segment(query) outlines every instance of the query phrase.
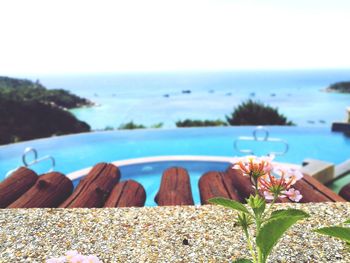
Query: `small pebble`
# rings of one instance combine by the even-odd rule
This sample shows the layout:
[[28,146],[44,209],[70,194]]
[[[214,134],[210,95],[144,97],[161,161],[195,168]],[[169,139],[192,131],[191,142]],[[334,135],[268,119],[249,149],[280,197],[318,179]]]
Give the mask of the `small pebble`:
[[[75,250],[85,255],[95,254],[104,262],[226,262],[249,257],[244,235],[240,227],[235,227],[233,221],[236,217],[236,213],[232,210],[217,206],[203,206],[124,208],[83,209],[0,209],[0,262],[42,262],[49,258],[63,256],[68,250]],[[343,203],[283,204],[276,204],[273,209],[279,209],[288,207],[299,208],[310,214],[311,217],[293,226],[281,239],[269,258],[269,262],[350,262],[350,253],[342,241],[311,232],[311,230],[320,227],[340,224],[350,217],[350,203]]]

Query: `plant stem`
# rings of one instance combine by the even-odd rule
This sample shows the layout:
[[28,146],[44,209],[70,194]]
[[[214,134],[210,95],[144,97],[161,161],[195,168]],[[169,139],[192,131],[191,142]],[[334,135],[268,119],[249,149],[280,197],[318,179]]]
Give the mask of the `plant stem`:
[[[255,217],[256,225],[256,235],[257,237],[260,231],[262,221],[261,223],[261,217],[259,216],[260,217]],[[259,263],[263,263],[263,256],[260,248],[258,247],[257,246],[257,250],[258,258],[257,256],[258,262]]]
[[243,227],[247,240],[248,246],[253,259],[253,262],[255,263],[257,262],[256,257],[256,255],[254,249],[250,240],[250,238],[249,233],[247,228]]
[[264,213],[263,218],[264,218],[268,215],[272,208],[274,204],[278,197],[278,196],[275,195],[273,200],[270,204],[268,210]]
[[[273,200],[270,204],[270,205],[266,212],[260,217],[255,217],[257,228],[257,236],[258,236],[261,226],[262,222],[263,223],[266,216],[269,215],[270,212],[274,204],[278,197],[278,195],[275,195]],[[257,246],[258,259],[258,263],[265,263],[266,261],[266,259],[261,251],[262,250],[258,247]]]
[[258,263],[265,263],[265,261],[262,253],[260,248],[258,248]]

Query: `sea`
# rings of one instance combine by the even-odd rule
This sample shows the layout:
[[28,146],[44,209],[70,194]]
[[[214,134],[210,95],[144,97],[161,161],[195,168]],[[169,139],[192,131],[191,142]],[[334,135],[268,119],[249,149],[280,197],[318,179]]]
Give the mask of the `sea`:
[[350,94],[329,93],[324,91],[330,84],[341,81],[350,81],[350,70],[343,69],[339,70],[243,70],[215,72],[181,72],[135,73],[76,74],[27,76],[33,80],[39,79],[44,86],[51,89],[61,88],[88,99],[96,103],[95,107],[72,109],[71,111],[77,118],[86,122],[95,130],[105,129],[106,127],[117,128],[122,124],[132,121],[137,124],[141,124],[148,127],[161,123],[163,128],[174,128],[176,121],[187,119],[211,120],[218,119],[225,120],[225,116],[231,114],[239,104],[250,99],[261,102],[276,108],[290,120],[299,126],[330,126],[332,122],[346,120],[346,108],[350,106]]

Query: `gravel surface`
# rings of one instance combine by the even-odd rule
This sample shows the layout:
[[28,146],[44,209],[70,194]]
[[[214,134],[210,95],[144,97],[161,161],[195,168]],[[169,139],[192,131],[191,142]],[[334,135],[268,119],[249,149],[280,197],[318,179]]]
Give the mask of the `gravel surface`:
[[[83,254],[95,254],[104,262],[225,262],[249,255],[245,245],[245,239],[240,228],[234,225],[235,212],[216,206],[185,206],[179,207],[112,208],[94,209],[4,209],[0,210],[0,262],[42,262],[51,257],[57,257],[65,254],[69,250],[76,250]],[[270,262],[350,262],[350,252],[343,243],[337,240],[310,232],[310,230],[322,226],[339,224],[350,217],[350,203],[319,203],[317,204],[277,204],[274,208],[293,207],[301,208],[310,214],[310,218],[293,226],[281,240],[270,256]]]

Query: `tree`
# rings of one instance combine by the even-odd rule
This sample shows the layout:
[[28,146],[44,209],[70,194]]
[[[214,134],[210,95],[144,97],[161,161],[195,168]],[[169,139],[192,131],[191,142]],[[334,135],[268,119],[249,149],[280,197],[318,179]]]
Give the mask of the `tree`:
[[55,135],[59,135],[84,132],[90,131],[90,126],[84,122],[80,121],[71,113],[54,106],[33,100],[22,101],[20,100],[15,100],[4,98],[0,96],[0,144],[5,144],[19,141],[35,139],[36,138],[49,137]]
[[119,130],[130,129],[130,130],[135,129],[143,129],[147,128],[145,126],[141,124],[137,124],[132,121],[129,121],[131,122],[120,124],[120,126],[118,128]]
[[220,126],[227,126],[227,123],[219,119],[215,120],[194,120],[187,119],[183,120],[180,120],[176,122],[176,126],[179,127],[203,127]]
[[231,125],[296,125],[292,122],[288,121],[286,117],[278,112],[278,109],[264,104],[260,102],[256,102],[250,99],[248,101],[244,102],[237,107],[230,116],[226,116],[227,122]]

